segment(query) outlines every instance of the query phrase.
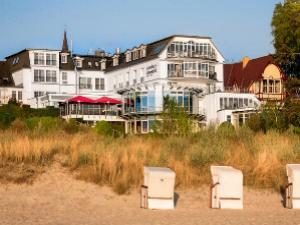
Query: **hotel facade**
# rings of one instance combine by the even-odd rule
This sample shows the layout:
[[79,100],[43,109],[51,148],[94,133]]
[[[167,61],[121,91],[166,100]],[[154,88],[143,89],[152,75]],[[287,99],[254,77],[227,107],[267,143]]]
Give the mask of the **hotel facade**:
[[[228,92],[224,91],[224,58],[210,37],[179,35],[175,35],[147,44],[142,44],[122,52],[118,48],[112,56],[99,50],[92,55],[83,55],[73,54],[69,49],[65,32],[61,50],[45,49],[25,49],[15,54],[8,56],[5,61],[0,62],[0,98],[1,104],[6,104],[11,98],[35,108],[40,108],[49,106],[60,107],[63,118],[81,118],[86,121],[94,121],[105,120],[115,122],[125,122],[126,132],[141,133],[147,133],[151,131],[153,122],[160,119],[160,115],[164,107],[164,101],[166,97],[173,99],[201,126],[211,124],[219,124],[225,121],[231,122],[237,126],[243,124],[251,114],[258,109],[260,102],[253,94]],[[96,104],[68,104],[68,99],[75,96],[82,96],[94,99],[104,96],[121,100],[122,104],[108,107],[113,113],[107,113],[107,106],[100,106]]]

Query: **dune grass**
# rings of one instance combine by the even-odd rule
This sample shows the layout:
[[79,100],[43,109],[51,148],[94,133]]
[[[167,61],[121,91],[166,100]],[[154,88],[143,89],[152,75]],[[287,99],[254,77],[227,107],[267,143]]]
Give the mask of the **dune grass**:
[[222,131],[211,128],[186,137],[171,136],[167,137],[151,136],[129,136],[125,138],[113,138],[102,136],[92,130],[86,129],[75,134],[69,134],[61,129],[54,132],[38,133],[31,131],[16,132],[12,130],[0,131],[0,180],[20,182],[31,180],[46,167],[52,163],[56,154],[65,156],[65,160],[61,163],[75,173],[78,178],[101,185],[108,185],[116,192],[120,194],[128,193],[132,188],[136,188],[141,184],[143,176],[143,166],[164,166],[172,168],[176,173],[176,187],[188,188],[210,183],[210,174],[209,169],[210,165],[231,165],[244,171],[245,185],[260,188],[271,188],[277,190],[285,183],[285,163],[300,163],[300,136],[289,132],[283,133],[272,131],[265,134],[261,133],[254,133],[247,128],[243,128],[237,131]]

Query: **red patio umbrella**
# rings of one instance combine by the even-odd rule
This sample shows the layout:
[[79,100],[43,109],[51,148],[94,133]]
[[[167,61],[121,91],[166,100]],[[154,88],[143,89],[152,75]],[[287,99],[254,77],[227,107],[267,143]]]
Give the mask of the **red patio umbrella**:
[[120,100],[108,97],[100,97],[100,98],[95,100],[94,102],[96,103],[111,104],[113,105],[120,104],[123,102],[121,101]]
[[72,98],[66,100],[66,102],[71,103],[87,103],[92,104],[90,103],[95,103],[95,100],[82,96],[76,96]]

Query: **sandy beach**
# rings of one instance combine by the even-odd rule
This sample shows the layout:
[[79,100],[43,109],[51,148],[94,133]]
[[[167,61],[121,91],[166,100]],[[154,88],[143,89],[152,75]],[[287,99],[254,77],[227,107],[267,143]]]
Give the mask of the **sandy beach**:
[[190,225],[203,224],[208,225],[223,224],[242,225],[240,224],[255,225],[253,224],[262,225],[300,225],[300,211],[286,209],[282,206],[280,194],[274,192],[253,190],[245,189],[244,210],[216,210],[208,208],[209,202],[208,188],[207,186],[194,190],[176,190],[179,195],[176,209],[171,211],[161,211],[140,209],[139,204],[139,195],[138,190],[133,191],[130,195],[119,196],[115,194],[107,187],[100,187],[97,185],[78,180],[65,168],[63,168],[57,163],[50,167],[47,171],[37,178],[32,185],[24,184],[0,184],[1,205],[0,210],[0,225],[14,225],[18,224],[27,225],[43,224],[56,225],[70,224],[75,225],[97,225],[101,224],[106,225],[114,224],[127,225],[162,224],[170,224],[175,225],[192,224]]

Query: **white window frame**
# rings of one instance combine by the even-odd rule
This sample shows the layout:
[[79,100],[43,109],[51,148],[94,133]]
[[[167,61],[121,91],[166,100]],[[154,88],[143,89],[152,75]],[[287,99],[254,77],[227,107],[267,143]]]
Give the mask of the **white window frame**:
[[92,89],[92,78],[88,77],[80,77],[79,80],[79,89]]
[[63,71],[61,76],[63,77],[61,77],[62,83],[63,84],[68,84],[68,76],[67,72],[64,71],[64,73]]

